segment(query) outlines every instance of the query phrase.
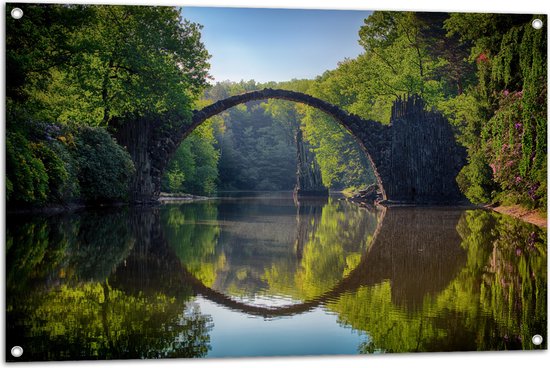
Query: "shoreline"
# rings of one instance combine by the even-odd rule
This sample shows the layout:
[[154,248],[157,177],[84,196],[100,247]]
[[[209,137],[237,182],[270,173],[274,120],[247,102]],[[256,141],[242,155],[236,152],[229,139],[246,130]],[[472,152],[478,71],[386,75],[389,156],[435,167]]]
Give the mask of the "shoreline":
[[173,202],[185,202],[198,201],[203,200],[212,199],[213,197],[200,196],[186,193],[171,193],[161,192],[159,196],[156,201],[160,203]]
[[[479,208],[492,211],[513,217],[517,219],[537,226],[546,229],[548,228],[547,216],[536,209],[530,210],[518,205],[511,205],[507,206],[497,205],[477,205],[462,203],[456,204],[449,204],[449,206],[463,208],[468,208],[472,209]],[[361,207],[375,206],[392,207],[430,207],[434,205],[427,203],[425,204],[395,203],[387,201],[383,201],[371,203],[363,199],[352,196],[346,196],[344,193],[344,199]],[[442,205],[437,204],[434,206],[438,207]]]
[[487,209],[510,216],[535,225],[545,229],[548,229],[547,218],[537,210],[530,210],[525,208],[518,205],[502,206],[486,205],[481,207]]
[[[93,205],[81,203],[71,203],[63,205],[57,205],[34,208],[6,208],[6,214],[20,215],[23,214],[37,214],[52,215],[66,212],[66,213],[90,210],[100,210],[108,208],[133,207],[151,207],[168,203],[201,201],[217,198],[213,197],[200,196],[183,193],[162,193],[156,200],[145,203],[136,202],[132,203],[120,202],[108,204]],[[507,206],[499,205],[467,205],[466,204],[444,205],[449,206],[467,208],[478,208],[492,211],[513,217],[522,221],[533,224],[544,229],[548,229],[548,220],[546,215],[535,209],[531,210],[525,208],[519,205],[511,205]],[[361,207],[380,206],[385,207],[430,207],[435,206],[432,204],[425,204],[419,205],[392,203],[373,203],[355,198],[346,196],[343,192],[332,192],[342,195],[340,199],[352,203]]]

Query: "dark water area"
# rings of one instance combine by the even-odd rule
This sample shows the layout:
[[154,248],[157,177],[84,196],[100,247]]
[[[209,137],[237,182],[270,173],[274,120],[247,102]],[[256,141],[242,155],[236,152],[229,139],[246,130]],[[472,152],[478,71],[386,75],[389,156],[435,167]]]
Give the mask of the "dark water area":
[[[44,216],[8,215],[6,229],[6,274],[7,282],[6,355],[9,361],[154,358],[269,356],[496,350],[547,349],[547,230],[495,213],[483,210],[414,207],[367,210],[337,198],[294,201],[289,193],[225,193],[223,198],[187,203],[172,203],[149,209],[124,208]],[[25,349],[21,358],[13,358],[9,351],[15,344]],[[544,337],[543,345],[535,346],[531,340],[535,333]]]

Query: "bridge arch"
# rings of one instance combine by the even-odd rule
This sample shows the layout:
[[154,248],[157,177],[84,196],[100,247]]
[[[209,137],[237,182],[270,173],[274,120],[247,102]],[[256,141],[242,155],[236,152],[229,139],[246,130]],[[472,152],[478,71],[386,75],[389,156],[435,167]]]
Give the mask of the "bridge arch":
[[[298,92],[279,89],[264,89],[234,96],[218,101],[190,115],[179,112],[167,112],[165,116],[128,117],[114,122],[117,141],[129,151],[136,168],[136,174],[131,183],[131,199],[136,202],[147,202],[156,200],[160,194],[162,176],[170,160],[183,140],[197,127],[209,118],[239,104],[256,100],[279,99],[301,103],[316,108],[332,117],[352,134],[371,163],[382,196],[386,203],[435,204],[446,204],[465,203],[466,199],[460,191],[456,182],[457,175],[466,162],[466,150],[456,142],[454,130],[445,117],[435,111],[426,111],[424,101],[416,95],[403,100],[399,99],[393,105],[389,125],[361,118],[323,100]],[[182,122],[176,126],[168,127],[165,121]]]
[[377,169],[378,163],[376,159],[380,155],[376,155],[377,149],[376,145],[368,140],[361,139],[357,134],[357,127],[361,125],[372,125],[369,127],[362,127],[376,131],[382,130],[385,127],[380,123],[369,121],[365,121],[354,115],[349,114],[338,107],[327,102],[304,93],[280,89],[272,89],[268,88],[261,90],[248,92],[223,99],[194,112],[191,125],[184,131],[182,136],[177,138],[180,142],[188,136],[191,132],[208,119],[226,110],[238,105],[252,101],[272,99],[279,99],[298,103],[302,103],[317,109],[332,117],[350,133],[355,139],[368,159],[374,172],[378,185],[384,199],[386,199],[386,193],[384,189],[384,181]]

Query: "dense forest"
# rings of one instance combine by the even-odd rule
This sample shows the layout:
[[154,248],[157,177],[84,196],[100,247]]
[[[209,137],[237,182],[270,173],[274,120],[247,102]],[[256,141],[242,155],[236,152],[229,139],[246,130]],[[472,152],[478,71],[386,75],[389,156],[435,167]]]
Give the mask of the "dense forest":
[[[178,8],[163,7],[26,5],[25,16],[17,21],[8,15],[14,5],[6,6],[6,58],[7,70],[6,107],[6,193],[9,206],[108,202],[128,200],[128,182],[135,169],[128,153],[113,139],[119,118],[147,115],[166,118],[168,112],[177,111],[173,116],[190,116],[193,110],[230,95],[267,87],[288,89],[303,92],[337,105],[351,113],[388,124],[393,101],[400,96],[419,94],[431,108],[441,111],[455,127],[457,140],[468,150],[468,161],[456,179],[461,190],[472,203],[515,203],[547,211],[546,80],[547,61],[546,16],[536,15],[545,22],[542,31],[531,27],[532,15],[392,12],[374,11],[357,31],[364,52],[356,58],[343,60],[336,69],[327,71],[314,79],[261,84],[251,81],[209,83],[209,55],[200,38],[201,26],[183,19]],[[294,103],[273,100],[245,104],[227,111],[199,127],[182,143],[161,180],[164,191],[212,194],[221,190],[291,190],[295,182],[296,164],[295,134],[300,128],[320,167],[324,186],[333,189],[357,188],[374,182],[372,171],[359,147],[346,131],[320,111]],[[168,127],[183,123],[177,117],[162,122]]]

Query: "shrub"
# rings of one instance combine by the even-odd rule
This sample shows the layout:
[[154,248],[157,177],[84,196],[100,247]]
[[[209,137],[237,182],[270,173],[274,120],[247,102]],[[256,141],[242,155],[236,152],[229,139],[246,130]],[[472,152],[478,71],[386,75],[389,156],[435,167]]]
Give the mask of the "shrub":
[[87,202],[97,202],[101,203],[125,200],[128,198],[129,182],[135,171],[133,163],[128,153],[120,146],[115,141],[106,130],[101,128],[83,127],[78,131],[75,143],[75,147],[74,156],[78,165],[78,179],[80,186],[80,192],[83,200]]
[[486,162],[484,156],[477,154],[472,154],[469,158],[468,164],[462,168],[456,179],[458,185],[460,189],[471,202],[478,204],[491,202],[493,198],[493,193],[496,188],[496,186],[492,179],[491,167]]
[[38,204],[43,203],[47,200],[48,194],[48,175],[44,164],[37,153],[41,151],[40,147],[33,146],[22,134],[10,132],[6,136],[6,187],[7,201],[13,203]]
[[[66,166],[66,162],[45,142],[41,142],[37,143],[30,143],[37,158],[40,159],[45,169],[47,176],[48,188],[47,190],[48,202],[62,202],[65,200],[64,195],[65,189],[69,176]],[[61,147],[56,150],[60,151]]]

